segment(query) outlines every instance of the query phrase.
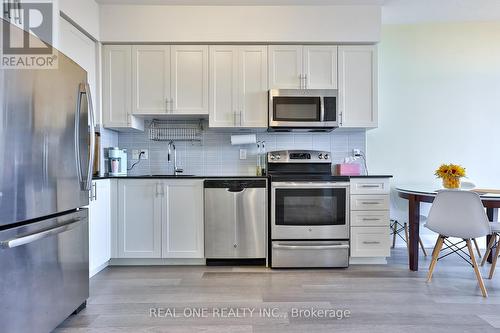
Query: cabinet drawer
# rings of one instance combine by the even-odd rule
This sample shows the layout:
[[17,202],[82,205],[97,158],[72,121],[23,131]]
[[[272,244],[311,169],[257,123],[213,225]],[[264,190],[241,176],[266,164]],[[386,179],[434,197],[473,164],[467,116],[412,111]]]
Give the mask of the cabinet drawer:
[[390,182],[389,178],[353,178],[350,182],[350,190],[351,194],[390,194]]
[[351,195],[350,206],[352,211],[359,210],[379,211],[380,210],[389,210],[389,195]]
[[351,216],[350,222],[352,226],[385,226],[389,227],[390,223],[390,217],[389,211],[352,211],[350,216]]
[[390,256],[390,236],[388,227],[351,227],[351,257],[386,257]]

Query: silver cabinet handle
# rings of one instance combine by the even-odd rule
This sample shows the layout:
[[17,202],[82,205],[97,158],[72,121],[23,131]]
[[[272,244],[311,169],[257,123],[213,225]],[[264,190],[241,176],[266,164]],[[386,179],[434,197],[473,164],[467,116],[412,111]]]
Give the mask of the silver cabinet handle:
[[381,204],[380,202],[376,202],[370,201],[372,202],[364,201],[366,202],[362,202],[362,204],[369,205],[377,205]]
[[94,182],[93,186],[94,188],[94,201],[97,201],[97,183]]
[[349,245],[345,244],[331,245],[287,245],[273,244],[272,248],[281,249],[288,249],[313,250],[317,250],[336,249],[348,249]]
[[304,74],[304,89],[307,89],[307,74]]
[[380,244],[380,242],[376,241],[364,241],[363,244],[370,245]]
[[363,218],[363,221],[378,221],[382,219],[379,218]]
[[359,187],[366,188],[378,188],[382,186],[375,184],[364,184],[366,185],[362,185]]
[[241,128],[242,125],[242,111],[240,111],[239,114],[239,124]]
[[13,248],[31,243],[41,239],[46,238],[50,236],[56,235],[69,230],[74,229],[81,220],[79,217],[74,219],[70,220],[67,224],[60,226],[47,230],[41,232],[29,234],[24,236],[5,241],[0,243],[0,248],[8,249],[9,248]]

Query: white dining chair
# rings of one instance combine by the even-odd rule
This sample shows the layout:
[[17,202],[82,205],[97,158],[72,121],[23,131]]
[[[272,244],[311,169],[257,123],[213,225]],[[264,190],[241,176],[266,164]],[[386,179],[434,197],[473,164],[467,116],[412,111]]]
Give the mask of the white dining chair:
[[[477,187],[475,182],[469,179],[465,180],[462,180],[460,184],[460,188],[464,190],[471,190]],[[480,258],[482,257],[480,249],[476,239],[475,238],[472,240],[473,242],[479,257]]]
[[[487,246],[487,250],[481,263],[481,266],[483,266],[487,260],[488,257],[491,251],[492,255],[492,263],[489,274],[489,279],[493,279],[492,278],[494,274],[498,258],[500,254],[500,248],[499,244],[500,240],[500,223],[496,222],[490,222],[490,226],[492,234],[489,242]],[[493,249],[496,249],[494,253],[493,255]]]
[[[453,253],[457,254],[473,266],[479,286],[484,297],[487,297],[487,292],[475,258],[471,240],[475,238],[482,237],[491,234],[490,224],[479,195],[476,192],[456,190],[444,190],[439,191],[433,203],[427,219],[426,227],[431,230],[439,234],[438,239],[434,248],[427,278],[430,283],[437,261]],[[450,242],[449,237],[458,238],[463,240],[456,243]],[[440,257],[439,256],[442,250],[449,250],[449,252]],[[468,253],[462,250],[468,248]],[[447,246],[443,249],[443,245]]]
[[[407,248],[409,252],[409,241],[408,222],[407,224],[408,216],[408,212],[407,207],[405,207],[402,200],[398,198],[395,191],[391,191],[390,206],[390,225],[392,240],[392,248],[394,248],[396,244],[397,237],[401,238],[406,244]],[[424,256],[428,256],[423,243],[419,235],[419,243],[422,250]],[[420,215],[420,223],[424,223],[427,217],[423,215]]]

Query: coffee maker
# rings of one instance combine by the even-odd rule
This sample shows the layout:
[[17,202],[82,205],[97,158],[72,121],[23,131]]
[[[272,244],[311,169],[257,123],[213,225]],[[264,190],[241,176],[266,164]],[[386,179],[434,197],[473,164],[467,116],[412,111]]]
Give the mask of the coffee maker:
[[117,147],[109,147],[108,150],[108,176],[127,176],[127,149],[121,149]]

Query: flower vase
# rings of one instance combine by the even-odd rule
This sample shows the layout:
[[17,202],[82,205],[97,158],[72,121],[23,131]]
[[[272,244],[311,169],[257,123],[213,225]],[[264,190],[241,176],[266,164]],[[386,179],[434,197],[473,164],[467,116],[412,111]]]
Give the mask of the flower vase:
[[447,189],[459,189],[461,185],[460,182],[460,178],[458,177],[444,177],[443,180],[443,187]]

